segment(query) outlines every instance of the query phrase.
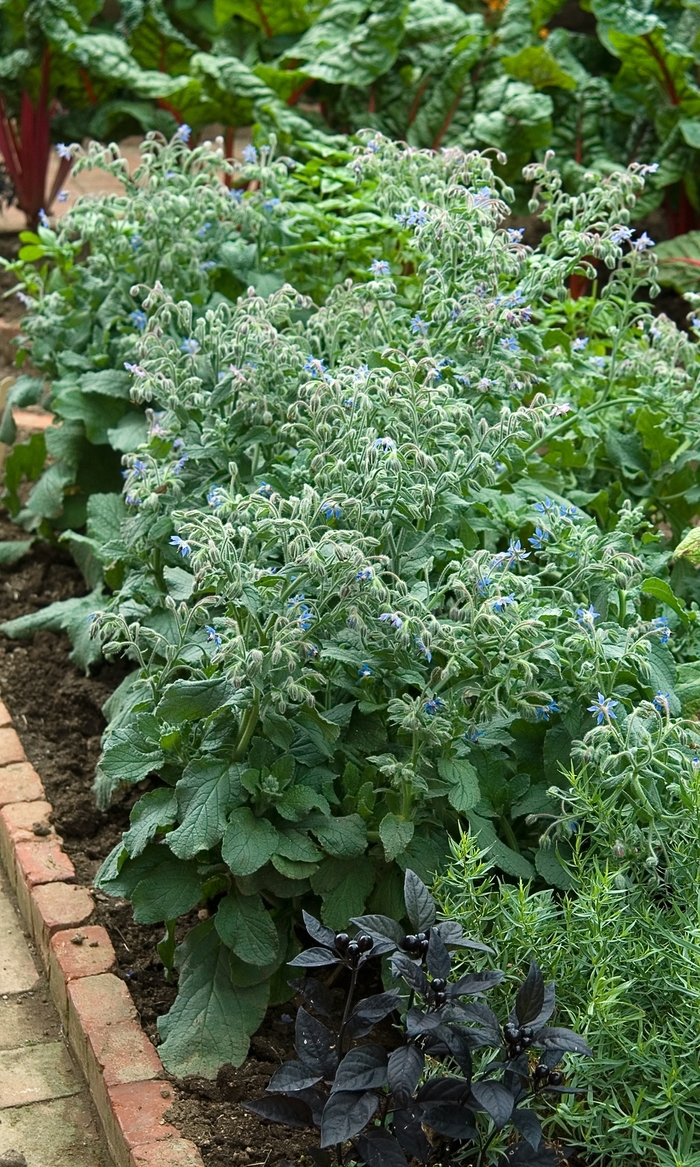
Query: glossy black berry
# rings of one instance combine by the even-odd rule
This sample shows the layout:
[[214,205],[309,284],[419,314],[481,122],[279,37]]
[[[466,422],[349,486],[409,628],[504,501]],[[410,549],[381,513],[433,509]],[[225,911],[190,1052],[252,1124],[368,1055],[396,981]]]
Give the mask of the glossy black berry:
[[554,1086],[560,1086],[563,1082],[564,1078],[563,1074],[557,1071],[554,1071],[549,1074],[549,1085]]
[[346,952],[350,941],[350,938],[347,933],[342,933],[342,932],[335,935],[335,948],[342,953]]
[[347,946],[346,953],[349,959],[353,963],[359,959],[360,954],[360,950],[356,941],[350,941]]
[[445,1004],[447,1000],[447,995],[445,991],[440,991],[435,994],[435,1004],[439,1007]]
[[534,1035],[534,1029],[530,1026],[523,1026],[520,1031],[520,1036],[524,1039],[532,1039]]
[[429,946],[429,939],[425,939],[420,941],[419,948],[421,956],[425,956],[427,954]]
[[427,934],[424,932],[420,932],[417,934],[417,938],[421,943],[424,941],[428,938]]
[[515,1057],[519,1056],[523,1051],[523,1046],[519,1041],[512,1046],[511,1054]]
[[518,1027],[509,1022],[504,1026],[504,1036],[509,1043],[515,1042],[519,1035]]
[[435,978],[432,982],[432,988],[436,993],[441,992],[445,990],[447,985],[447,981],[443,978]]
[[403,949],[408,952],[411,953],[416,951],[419,943],[416,935],[412,934],[407,934],[402,943]]
[[356,942],[361,953],[365,953],[370,951],[374,946],[374,939],[368,934],[363,933],[357,936]]
[[549,1077],[549,1070],[547,1066],[543,1063],[539,1063],[535,1068],[534,1073],[534,1077],[539,1080],[542,1080]]

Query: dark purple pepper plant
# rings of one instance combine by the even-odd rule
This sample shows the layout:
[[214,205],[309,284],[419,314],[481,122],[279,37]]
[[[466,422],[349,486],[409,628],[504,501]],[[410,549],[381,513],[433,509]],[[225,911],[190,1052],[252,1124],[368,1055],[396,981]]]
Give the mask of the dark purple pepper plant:
[[[315,945],[298,954],[289,964],[306,969],[344,965],[350,978],[340,1027],[330,1027],[331,998],[326,985],[312,976],[291,983],[308,1005],[297,1010],[295,1042],[298,1057],[281,1065],[267,1085],[268,1096],[245,1105],[262,1118],[297,1128],[320,1128],[320,1150],[312,1155],[319,1167],[351,1162],[372,1167],[408,1167],[408,1160],[444,1167],[471,1162],[479,1167],[500,1158],[501,1163],[551,1167],[557,1158],[544,1139],[540,1119],[532,1105],[544,1097],[576,1092],[559,1068],[566,1052],[593,1056],[586,1042],[572,1030],[547,1025],[555,1010],[555,984],[546,984],[539,966],[533,960],[504,1025],[482,996],[504,979],[501,970],[476,971],[452,980],[452,949],[470,948],[493,955],[492,948],[464,936],[461,925],[451,920],[438,922],[435,901],[419,877],[408,869],[404,885],[406,912],[413,931],[406,934],[400,922],[379,914],[354,918],[356,934],[338,933],[304,912],[304,924]],[[359,975],[370,958],[387,956],[395,987],[355,1001]],[[371,1043],[366,1041],[379,1024],[393,1016],[400,1041],[386,1045],[387,1027]],[[500,1134],[511,1128],[515,1137],[504,1154]],[[492,1060],[474,1059],[475,1052],[495,1049]]]

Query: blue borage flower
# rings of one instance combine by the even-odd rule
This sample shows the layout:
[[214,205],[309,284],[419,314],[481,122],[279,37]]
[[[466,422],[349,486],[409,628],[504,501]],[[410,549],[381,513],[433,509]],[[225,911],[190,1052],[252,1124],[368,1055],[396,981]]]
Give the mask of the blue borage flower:
[[269,499],[273,493],[273,487],[267,482],[263,481],[258,488],[257,493]]
[[134,506],[138,506],[142,505],[142,500],[135,496],[127,493],[125,497],[125,502],[129,505]]
[[427,222],[428,218],[426,210],[421,208],[417,210],[413,210],[396,213],[394,217],[402,226],[422,226]]
[[418,334],[426,336],[431,322],[423,320],[420,313],[416,313],[411,319],[410,322],[411,332],[414,334]]
[[303,367],[303,371],[309,372],[315,377],[323,377],[328,379],[328,372],[324,360],[313,356],[309,355]]
[[242,158],[245,163],[252,164],[258,162],[258,152],[256,148],[252,143],[245,146],[242,152]]
[[203,238],[208,231],[211,227],[211,222],[207,221],[198,229],[196,233],[198,238]]
[[366,566],[358,571],[356,574],[356,578],[358,581],[365,582],[372,580],[374,576],[372,567]]
[[327,520],[334,519],[340,519],[342,512],[340,504],[330,501],[326,501],[322,503],[320,508],[321,512]]
[[72,153],[70,147],[63,143],[58,143],[55,148],[57,154],[61,160],[72,160]]
[[380,615],[379,620],[383,622],[387,622],[397,630],[401,629],[403,622],[402,618],[396,613],[387,612]]
[[394,452],[396,449],[396,442],[392,438],[385,436],[375,439],[374,444],[374,449],[380,449],[385,454]]
[[612,709],[620,703],[612,698],[607,698],[599,691],[597,700],[587,707],[588,711],[597,715],[597,724],[600,725],[604,720],[616,719],[616,715]]
[[617,225],[614,229],[610,236],[611,241],[618,244],[629,241],[635,233],[635,230],[626,225]]
[[466,740],[472,743],[477,743],[480,737],[483,736],[484,731],[472,725],[463,735]]
[[239,188],[233,188],[228,191],[229,198],[236,203],[241,203],[243,199],[243,190]]
[[527,551],[522,548],[520,540],[510,542],[507,553],[510,569],[514,568],[515,564],[525,560],[530,557],[531,552]]
[[653,700],[653,704],[657,711],[664,714],[669,715],[670,711],[670,694],[658,691]]
[[425,656],[427,662],[430,663],[432,660],[432,654],[429,648],[425,644],[423,640],[419,637],[415,637],[415,642],[419,652]]
[[189,142],[192,132],[191,128],[187,123],[183,123],[178,128],[175,135],[176,139],[185,144]]
[[319,649],[317,645],[311,644],[306,649],[306,655],[307,659],[311,660],[317,658],[319,655]]
[[38,219],[41,226],[45,228],[50,228],[50,222],[48,217],[43,208],[41,208],[38,213]]
[[504,596],[501,596],[492,601],[495,611],[502,612],[506,606],[517,603],[514,592]]
[[444,701],[438,697],[428,700],[424,705],[425,712],[433,716],[442,711],[445,707]]
[[288,601],[288,608],[298,607],[300,611],[298,618],[298,622],[301,629],[305,631],[310,627],[314,617],[309,607],[304,601],[304,594],[302,593],[291,597]]
[[222,644],[222,637],[213,626],[205,625],[204,628],[208,635],[207,638],[209,642],[213,642],[218,650]]
[[180,348],[182,352],[192,356],[196,355],[200,348],[200,343],[194,338],[185,338],[181,343]]
[[535,511],[542,514],[547,514],[558,509],[559,505],[554,501],[548,497],[545,497],[544,501],[535,503],[534,506]]
[[143,244],[143,237],[138,233],[134,233],[130,238],[130,242],[133,250],[138,250]]
[[510,244],[521,244],[524,234],[524,228],[508,228],[507,230],[508,240]]
[[218,266],[216,261],[212,260],[207,260],[209,261],[204,261],[199,264],[199,272],[206,273],[214,269]]
[[23,306],[28,307],[32,305],[33,301],[31,297],[22,291],[21,290],[16,292],[16,297]]
[[57,199],[59,203],[63,203],[67,201],[70,193],[66,190],[60,190],[57,195]]
[[178,535],[175,534],[171,536],[169,541],[170,545],[176,548],[178,552],[183,558],[189,556],[191,552],[191,548],[188,542],[184,540]]
[[528,542],[537,550],[541,550],[550,539],[550,533],[538,526],[535,529],[534,536],[528,538]]
[[145,378],[147,374],[146,370],[136,364],[128,362],[124,362],[124,368],[130,374],[139,378]]
[[493,581],[490,577],[485,576],[477,579],[477,587],[480,593],[484,594]]
[[361,680],[368,678],[372,676],[372,671],[368,663],[363,663],[357,671],[358,678]]
[[593,605],[591,604],[588,609],[577,608],[576,615],[579,623],[585,626],[587,625],[592,628],[596,619],[600,618],[600,614],[595,610]]
[[226,502],[226,494],[223,487],[213,485],[215,486],[210,487],[207,493],[207,502],[211,507],[216,508],[222,505]]
[[172,465],[172,469],[173,473],[177,475],[181,472],[188,460],[188,453],[183,453],[179,459]]
[[146,313],[142,310],[138,309],[129,313],[129,318],[140,331],[144,330],[148,322],[148,318]]
[[668,626],[668,619],[664,616],[655,617],[651,622],[652,630],[661,632],[660,643],[663,644],[667,643],[672,634]]
[[385,260],[375,259],[371,263],[369,269],[370,273],[376,276],[386,276],[390,275],[391,271],[389,263]]
[[489,208],[494,200],[490,189],[488,186],[484,186],[477,192],[471,195],[472,202],[475,209],[483,210]]
[[571,346],[573,351],[583,351],[588,345],[589,341],[589,337],[576,337],[573,341]]
[[631,247],[639,253],[646,251],[650,247],[654,247],[655,245],[654,241],[650,238],[646,232],[645,232],[636,240],[632,241]]
[[550,713],[557,713],[562,711],[555,701],[551,701],[547,706],[537,706],[535,709],[537,721],[550,721]]
[[517,338],[514,336],[506,338],[501,338],[500,343],[501,348],[512,353],[518,352],[520,347]]
[[270,211],[280,204],[281,201],[279,197],[274,197],[267,200],[262,204],[262,209],[266,211]]

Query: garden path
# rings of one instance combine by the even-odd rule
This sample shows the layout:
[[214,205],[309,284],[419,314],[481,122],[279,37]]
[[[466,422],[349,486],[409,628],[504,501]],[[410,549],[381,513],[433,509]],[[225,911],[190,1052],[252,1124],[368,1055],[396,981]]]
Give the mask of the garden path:
[[112,1167],[112,1162],[92,1108],[86,1085],[63,1040],[59,1019],[50,998],[46,978],[37,972],[34,956],[25,937],[7,879],[0,865],[0,1167]]

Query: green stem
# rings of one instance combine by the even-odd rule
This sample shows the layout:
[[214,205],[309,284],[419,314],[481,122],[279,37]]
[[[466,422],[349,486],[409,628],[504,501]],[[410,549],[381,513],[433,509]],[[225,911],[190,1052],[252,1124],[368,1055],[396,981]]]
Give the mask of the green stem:
[[233,761],[238,761],[243,755],[248,745],[257,724],[259,709],[259,699],[257,696],[253,704],[244,716],[241,726],[241,736],[234,752]]

